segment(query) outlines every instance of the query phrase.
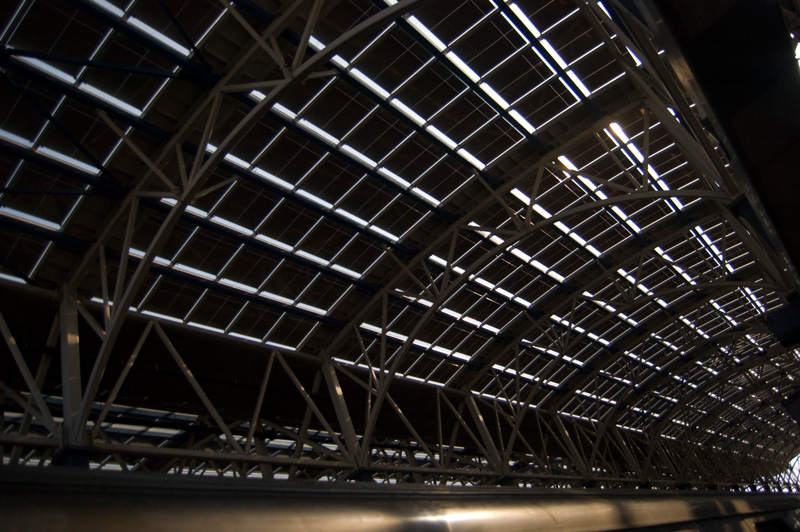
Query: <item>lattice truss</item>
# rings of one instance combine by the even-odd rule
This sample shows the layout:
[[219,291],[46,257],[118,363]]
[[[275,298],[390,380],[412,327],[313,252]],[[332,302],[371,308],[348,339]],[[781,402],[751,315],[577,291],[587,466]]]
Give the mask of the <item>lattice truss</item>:
[[0,228],[2,232],[3,448],[4,464],[87,463],[95,468],[320,480],[576,486],[742,486],[760,482],[797,486],[797,478],[782,473],[800,449],[798,427],[780,405],[797,387],[799,352],[784,349],[764,325],[766,314],[783,306],[793,285],[777,257],[737,207],[744,201],[724,154],[673,80],[655,45],[640,28],[629,34],[625,10],[583,0],[435,2],[339,1],[35,0],[3,3]]

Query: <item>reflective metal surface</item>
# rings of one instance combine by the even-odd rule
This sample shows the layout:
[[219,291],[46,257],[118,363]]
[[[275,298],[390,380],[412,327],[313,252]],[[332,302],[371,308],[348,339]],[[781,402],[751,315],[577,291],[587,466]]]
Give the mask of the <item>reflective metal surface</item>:
[[735,494],[720,492],[685,492],[681,495],[651,490],[594,490],[574,491],[507,488],[467,489],[377,485],[372,483],[326,484],[285,483],[99,473],[61,469],[19,471],[7,468],[0,470],[0,530],[233,530],[240,531],[261,530],[314,531],[429,530],[433,531],[522,530],[583,531],[640,529],[657,530],[797,530],[800,525],[800,497],[793,495],[765,494]]

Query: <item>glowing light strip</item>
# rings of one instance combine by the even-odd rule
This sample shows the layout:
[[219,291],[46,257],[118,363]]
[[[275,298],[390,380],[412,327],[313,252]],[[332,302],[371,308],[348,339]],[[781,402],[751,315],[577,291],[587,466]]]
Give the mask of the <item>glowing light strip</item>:
[[[406,16],[406,21],[426,40],[440,52],[444,52],[444,56],[453,66],[466,75],[468,79],[474,83],[479,83],[478,87],[491,99],[504,110],[508,110],[509,104],[499,93],[486,82],[480,82],[481,76],[472,69],[464,60],[451,50],[447,50],[447,45],[443,42],[428,28],[414,16]],[[510,110],[509,114],[528,134],[532,134],[536,128],[516,110]],[[508,17],[502,14],[513,28],[522,35],[518,27],[514,25]],[[397,0],[383,0],[386,5],[393,5]],[[484,169],[482,162],[480,166],[474,165],[480,169]],[[425,122],[416,121],[421,127]],[[471,159],[470,164],[475,164]],[[523,36],[528,43],[528,39]]]
[[[258,295],[265,298],[282,304],[287,306],[291,306],[305,310],[323,316],[327,315],[328,311],[320,308],[303,303],[298,300],[294,300],[266,291],[260,291],[256,288],[239,282],[224,278],[220,278],[216,275],[188,265],[176,262],[171,262],[158,256],[154,261],[155,262],[170,269],[184,273],[209,281],[236,289],[251,294],[258,292]],[[130,248],[129,253],[132,256],[141,259],[144,257],[144,252],[134,248]],[[318,258],[310,254],[305,254],[316,258]]]
[[[329,212],[337,214],[359,226],[365,228],[394,242],[398,241],[400,237],[365,220],[352,213],[334,205],[310,192],[299,188],[295,189],[293,185],[266,171],[257,167],[253,167],[245,161],[230,154],[226,154],[225,159],[259,177],[280,187],[321,207]],[[217,218],[220,224],[246,234],[252,234],[252,231],[248,229],[221,218],[213,217],[211,221]],[[347,151],[353,158],[363,158],[365,163],[371,162],[377,164],[347,145],[342,145],[343,151]],[[210,144],[206,146],[208,152],[213,154],[217,148]],[[171,205],[176,203],[174,199],[165,198],[161,200]],[[194,207],[188,206],[186,211],[190,211]],[[381,168],[379,170],[384,170],[384,174],[389,171]],[[436,198],[430,197],[434,202]],[[204,217],[204,214],[199,214]]]
[[[553,269],[546,266],[526,253],[513,246],[506,247],[507,251],[527,264],[531,265],[544,274],[562,284],[566,281],[566,278]],[[492,234],[487,231],[475,229],[477,233],[497,245],[501,245],[506,242],[501,237]],[[478,227],[478,224],[474,222],[467,224],[471,227]]]
[[[92,85],[83,82],[79,83],[75,77],[45,62],[35,58],[20,56],[14,56],[19,61],[27,64],[35,69],[72,86],[81,91],[105,102],[128,114],[139,117],[143,114],[143,111],[128,103]],[[13,50],[10,50],[11,55],[13,55]]]
[[[262,344],[279,349],[291,351],[296,351],[296,347],[264,340],[231,331],[227,332],[222,329],[190,321],[186,322],[180,318],[148,310],[141,310],[131,306],[129,310],[138,314],[155,318],[179,324],[225,336],[241,339],[256,343]],[[92,297],[90,301],[103,305],[104,301],[97,297]],[[113,301],[108,301],[109,306],[113,306]]]
[[[603,253],[592,245],[587,243],[587,241],[562,222],[559,221],[552,224],[563,233],[576,242],[580,246],[596,257],[600,257]],[[531,206],[532,209],[545,219],[553,217],[545,208],[537,204],[531,205],[531,198],[518,189],[514,188],[509,192],[515,197],[527,206]]]
[[[460,313],[446,307],[442,306],[438,310],[443,313],[458,321],[462,321],[471,325],[476,328],[486,330],[493,334],[498,334],[501,330],[476,319]],[[401,295],[406,299],[421,304],[429,308],[435,304],[431,301],[420,297],[414,297],[404,294]]]
[[[316,263],[338,271],[356,279],[360,279],[363,274],[344,267],[333,264],[322,258],[304,251],[260,233],[256,233],[252,230],[236,223],[216,215],[210,217],[207,213],[189,205],[186,210],[191,214],[232,230],[252,237],[273,247],[285,252],[289,252],[312,261]],[[173,198],[162,198],[160,202],[173,206],[178,202]],[[162,259],[164,265],[170,265],[166,259]],[[392,234],[386,232],[387,236]],[[160,260],[157,257],[156,262]],[[375,226],[370,226],[371,229]]]
[[0,206],[0,215],[10,218],[12,218],[25,223],[60,232],[63,227],[59,224],[34,215],[29,214],[6,206]]
[[[471,356],[459,352],[429,343],[418,339],[414,339],[411,344],[422,349],[433,351],[440,354],[467,362],[471,360]],[[408,336],[386,329],[386,336],[404,343],[408,340]],[[360,328],[378,335],[382,333],[382,328],[364,322],[360,324]]]
[[564,326],[569,328],[574,331],[580,334],[585,334],[589,338],[594,341],[604,346],[608,346],[612,343],[592,332],[587,332],[584,328],[574,324],[567,320],[557,315],[554,314],[550,316],[551,320]]
[[699,241],[701,245],[709,254],[713,260],[721,266],[724,266],[732,274],[735,270],[725,259],[721,252],[707,235],[701,226],[697,225],[690,233]]
[[518,376],[530,382],[541,382],[546,386],[555,390],[559,389],[560,384],[546,379],[542,380],[541,378],[525,372],[517,372],[516,370],[497,364],[493,364],[492,369],[501,373],[505,373],[516,377]]

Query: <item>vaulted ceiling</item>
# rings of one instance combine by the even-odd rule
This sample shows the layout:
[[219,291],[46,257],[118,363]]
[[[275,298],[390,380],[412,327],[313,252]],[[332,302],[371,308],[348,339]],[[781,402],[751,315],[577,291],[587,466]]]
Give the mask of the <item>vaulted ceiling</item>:
[[329,1],[23,0],[3,3],[0,138],[3,178],[0,211],[5,420],[8,460],[48,463],[72,449],[95,467],[181,471],[190,458],[221,474],[361,480],[569,485],[739,485],[780,474],[800,449],[800,430],[782,404],[798,390],[800,354],[766,327],[767,316],[786,307],[798,284],[790,262],[752,211],[753,200],[728,145],[673,71],[661,44],[628,10],[615,3],[572,1]]

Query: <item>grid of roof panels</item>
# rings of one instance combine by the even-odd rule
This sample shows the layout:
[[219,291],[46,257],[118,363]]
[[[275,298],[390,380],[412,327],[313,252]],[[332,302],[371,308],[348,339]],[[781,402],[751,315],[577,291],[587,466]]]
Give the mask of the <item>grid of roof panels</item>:
[[[648,68],[602,2],[471,1],[429,3],[348,43],[329,58],[327,72],[286,92],[225,156],[167,238],[131,311],[281,351],[330,354],[338,365],[371,368],[380,360],[401,378],[505,402],[524,404],[636,432],[657,430],[665,439],[687,437],[729,449],[766,446],[794,438],[797,430],[788,416],[773,407],[794,389],[800,354],[784,350],[763,324],[766,314],[784,305],[787,288],[756,237],[724,206],[735,194],[703,158],[719,155],[694,153],[686,119],[666,102],[644,97],[631,73]],[[8,67],[1,81],[4,95],[0,127],[4,173],[0,204],[3,238],[2,278],[8,282],[55,288],[148,167],[121,133],[152,158],[251,40],[232,10],[219,3],[86,0],[69,7],[44,0],[4,6],[7,22],[0,35]],[[112,268],[136,264],[178,200],[167,179],[156,193],[143,198],[128,250],[119,238]],[[321,53],[344,32],[394,3],[351,0],[327,9],[310,36],[307,54]],[[180,148],[188,162],[209,156],[266,92],[252,88],[223,101],[216,129],[203,145],[199,132]],[[275,6],[246,3],[235,10],[255,26],[270,22]],[[276,67],[260,57],[241,69],[233,83],[246,84]],[[290,27],[275,44],[290,58],[297,51]],[[82,285],[89,300],[104,302],[100,282],[91,278]]]

